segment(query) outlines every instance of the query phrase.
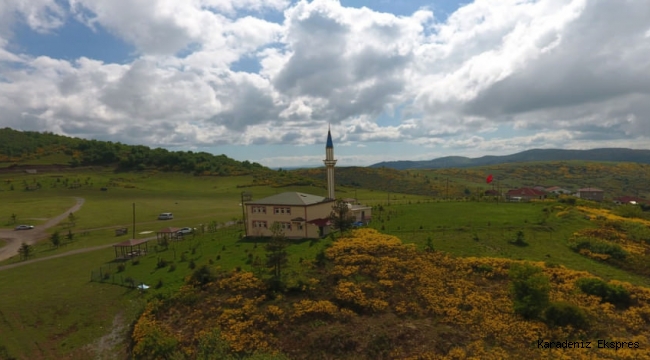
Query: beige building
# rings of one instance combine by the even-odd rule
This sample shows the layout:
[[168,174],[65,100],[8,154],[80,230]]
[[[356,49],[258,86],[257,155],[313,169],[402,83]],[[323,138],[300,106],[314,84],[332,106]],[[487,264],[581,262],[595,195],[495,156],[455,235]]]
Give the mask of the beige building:
[[350,209],[350,213],[354,218],[354,222],[362,222],[363,224],[367,224],[370,222],[371,218],[372,207],[364,205],[358,204],[357,200],[353,198],[345,198],[341,200],[348,204],[348,208]]
[[[330,217],[335,203],[335,189],[334,168],[335,164],[333,144],[330,130],[328,130],[326,146],[326,158],[324,162],[327,174],[327,197],[325,197],[297,192],[287,192],[275,195],[258,200],[244,202],[245,210],[245,218],[246,236],[257,237],[267,237],[272,236],[271,227],[274,223],[278,222],[287,238],[319,238],[329,234],[331,225]],[[355,204],[357,200],[351,201],[346,201],[355,220],[367,224],[371,218],[371,207]]]
[[603,201],[604,195],[604,191],[601,189],[597,188],[593,188],[589,187],[591,188],[586,188],[578,189],[577,194],[578,197],[582,199],[596,201]]
[[297,192],[286,192],[255,201],[249,201],[245,203],[246,223],[246,235],[256,237],[267,237],[273,235],[270,229],[274,222],[279,222],[287,238],[320,238],[330,233],[330,223],[329,218],[335,200],[328,199],[323,197]]

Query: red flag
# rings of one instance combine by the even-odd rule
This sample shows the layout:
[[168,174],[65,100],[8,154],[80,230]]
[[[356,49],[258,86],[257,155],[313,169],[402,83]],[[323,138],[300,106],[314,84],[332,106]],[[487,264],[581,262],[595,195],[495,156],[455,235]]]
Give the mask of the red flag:
[[489,175],[488,175],[486,179],[486,183],[488,183],[488,184],[492,182],[493,180],[493,175],[491,174]]

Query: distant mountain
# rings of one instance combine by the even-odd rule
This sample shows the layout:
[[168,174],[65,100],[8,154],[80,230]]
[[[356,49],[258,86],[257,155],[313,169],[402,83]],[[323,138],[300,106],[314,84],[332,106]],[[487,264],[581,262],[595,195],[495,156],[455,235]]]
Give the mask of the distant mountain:
[[571,160],[594,161],[631,162],[650,164],[650,150],[638,150],[623,148],[599,148],[601,149],[581,150],[541,149],[533,149],[510,155],[500,156],[485,156],[478,158],[472,158],[457,156],[453,156],[443,157],[427,161],[395,161],[383,162],[371,165],[368,167],[378,168],[385,167],[399,170],[414,169],[457,168],[502,164],[507,163],[541,161],[564,161]]

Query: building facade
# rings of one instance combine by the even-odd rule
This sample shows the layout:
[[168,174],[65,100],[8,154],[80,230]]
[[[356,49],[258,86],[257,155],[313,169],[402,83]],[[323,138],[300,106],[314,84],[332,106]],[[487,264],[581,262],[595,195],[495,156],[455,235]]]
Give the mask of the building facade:
[[589,187],[591,188],[586,188],[578,189],[577,194],[578,197],[582,199],[596,201],[603,201],[604,195],[604,191],[601,189],[597,188],[593,188]]
[[330,232],[330,226],[329,217],[332,211],[332,207],[336,200],[329,199],[314,195],[297,192],[286,192],[255,201],[249,201],[245,203],[246,219],[245,223],[247,236],[258,237],[267,237],[272,236],[271,227],[274,223],[278,222],[287,238],[319,238],[326,235]]

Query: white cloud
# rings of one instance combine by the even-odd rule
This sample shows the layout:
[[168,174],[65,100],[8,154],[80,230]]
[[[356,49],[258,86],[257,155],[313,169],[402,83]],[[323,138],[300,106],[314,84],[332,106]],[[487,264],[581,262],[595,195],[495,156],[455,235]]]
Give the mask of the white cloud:
[[[344,8],[338,1],[232,0],[69,0],[69,6],[63,2],[6,0],[0,10],[0,104],[4,112],[0,125],[159,146],[195,146],[221,144],[283,144],[306,145],[321,143],[325,126],[331,122],[341,145],[372,151],[371,143],[410,144],[453,151],[516,151],[531,147],[567,147],[594,144],[642,144],[650,133],[650,29],[650,8],[645,0],[630,0],[620,4],[604,0],[511,0],[497,1],[477,0],[458,9],[442,22],[437,22],[429,10],[421,10],[409,16],[397,16],[368,9]],[[19,21],[40,32],[55,32],[67,21],[74,21],[69,14],[93,27],[102,27],[136,47],[135,60],[125,64],[107,64],[98,59],[80,58],[72,61],[24,55],[12,41],[11,28]],[[377,121],[380,114],[399,110],[400,118],[385,124]],[[285,19],[281,24],[263,19],[264,13],[283,11]],[[232,70],[238,61],[259,63],[259,69]]]
[[17,21],[21,21],[35,31],[40,32],[48,32],[61,26],[65,19],[65,12],[61,5],[54,0],[31,0],[27,1],[21,0],[3,0],[0,9],[0,38],[4,37],[7,38],[11,36],[12,27]]

